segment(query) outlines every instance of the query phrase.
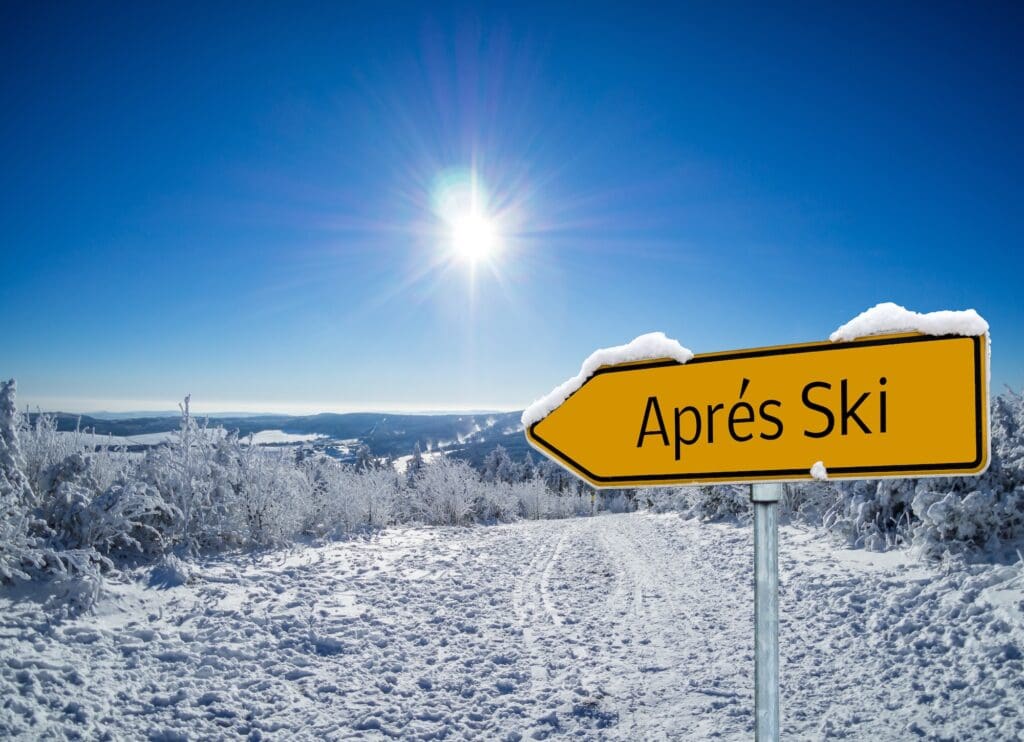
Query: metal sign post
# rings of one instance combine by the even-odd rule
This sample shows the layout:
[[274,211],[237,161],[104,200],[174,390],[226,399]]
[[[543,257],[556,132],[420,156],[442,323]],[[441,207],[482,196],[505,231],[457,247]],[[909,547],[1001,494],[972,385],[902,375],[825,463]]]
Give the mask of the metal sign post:
[[754,511],[755,612],[755,739],[759,742],[778,742],[780,733],[779,675],[778,566],[778,504],[783,486],[777,482],[751,485],[751,499]]

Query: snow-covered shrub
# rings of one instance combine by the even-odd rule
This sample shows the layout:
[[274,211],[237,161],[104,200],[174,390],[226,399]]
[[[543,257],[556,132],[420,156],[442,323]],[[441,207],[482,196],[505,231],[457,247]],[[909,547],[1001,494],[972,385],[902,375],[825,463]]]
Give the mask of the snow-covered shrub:
[[523,516],[524,512],[522,491],[524,482],[507,482],[499,480],[483,484],[478,489],[477,502],[473,505],[477,520],[484,522],[506,522],[515,520]]
[[314,456],[304,456],[296,462],[304,474],[309,485],[308,502],[304,532],[319,536],[324,535],[334,528],[333,503],[333,491],[331,485],[339,468],[336,462],[324,454]]
[[18,433],[23,424],[17,412],[15,402],[16,386],[14,380],[0,383],[0,582],[17,579],[28,580],[45,573],[65,580],[69,601],[84,609],[93,604],[100,593],[100,567],[107,562],[92,548],[55,549],[47,540],[53,533],[39,514],[38,500],[25,473],[25,462],[20,449]]
[[62,482],[51,502],[48,523],[53,531],[53,542],[62,548],[81,549],[91,548],[108,557],[128,555],[160,555],[168,548],[164,537],[180,519],[180,513],[167,503],[151,485],[137,481],[130,481],[123,484],[116,484],[96,493],[72,482]]
[[[370,527],[383,527],[396,522],[406,522],[412,519],[411,506],[402,496],[399,475],[392,469],[369,467],[362,469],[343,466],[329,461],[323,463],[318,472],[318,488],[323,498],[322,513],[318,518],[326,521],[329,530],[345,532]],[[311,486],[311,500],[316,489]]]
[[50,479],[56,472],[60,464],[74,454],[84,453],[87,447],[81,434],[62,434],[57,431],[57,421],[54,416],[41,414],[36,416],[35,420],[31,425],[29,415],[20,416],[18,429],[20,446],[24,463],[24,471],[34,491],[38,493],[45,493],[54,488]]
[[[835,500],[822,517],[822,525],[840,535],[850,547],[879,551],[903,544],[908,537],[912,515],[911,503],[913,499],[916,484],[915,480],[860,480],[831,485]],[[822,488],[822,484],[802,486]]]
[[301,531],[308,518],[311,487],[303,472],[292,463],[281,452],[260,450],[254,446],[248,446],[240,459],[237,501],[243,514],[248,542],[257,545],[266,545],[283,543],[291,539]]
[[702,520],[712,520],[744,518],[750,515],[749,485],[717,485],[715,486],[680,487],[655,490],[651,496],[643,498],[651,500],[654,510],[672,509],[682,513],[684,517]]
[[147,452],[138,470],[138,477],[156,490],[164,500],[179,516],[172,531],[162,534],[169,547],[180,543],[188,551],[194,553],[224,545],[225,532],[224,513],[223,465],[220,461],[223,457],[223,450],[218,444],[223,437],[223,431],[200,426],[190,412],[190,397],[186,396],[184,402],[180,407],[182,414],[179,430],[168,442]]
[[175,554],[171,553],[164,556],[156,566],[150,572],[149,585],[166,588],[175,587],[186,584],[192,580],[193,574],[192,568]]
[[470,523],[480,478],[466,462],[442,457],[423,469],[415,482],[414,489],[418,497],[416,505],[420,518],[423,522],[435,525],[462,525]]
[[399,477],[392,467],[387,468],[371,469],[362,473],[353,494],[356,505],[359,509],[360,521],[370,527],[384,527],[394,522],[394,518],[397,513],[397,497],[399,490]]
[[29,567],[43,568],[47,557],[39,547],[38,540],[31,533],[34,523],[32,508],[35,499],[24,470],[25,465],[20,449],[18,435],[19,422],[15,401],[16,386],[14,379],[0,383],[0,580],[7,581],[15,578],[30,579],[25,569]]
[[518,482],[513,485],[513,492],[520,504],[522,516],[531,519],[538,519],[554,517],[564,517],[564,512],[560,506],[563,501],[571,500],[573,496],[563,497],[553,494],[547,487],[542,479],[536,477],[526,482]]
[[616,491],[602,495],[603,509],[611,513],[623,513],[630,512],[633,508],[630,500],[624,493]]
[[1019,518],[1020,513],[1006,508],[1010,503],[1000,498],[995,492],[975,490],[965,495],[957,491],[940,492],[922,488],[914,497],[912,505],[917,521],[914,526],[915,542],[927,552],[937,552],[948,542],[994,547],[998,546],[1000,532],[1004,525],[1010,524],[1015,516]]
[[692,495],[689,487],[671,487],[667,486],[649,489],[646,497],[651,503],[648,509],[656,513],[675,512],[681,512],[688,509]]

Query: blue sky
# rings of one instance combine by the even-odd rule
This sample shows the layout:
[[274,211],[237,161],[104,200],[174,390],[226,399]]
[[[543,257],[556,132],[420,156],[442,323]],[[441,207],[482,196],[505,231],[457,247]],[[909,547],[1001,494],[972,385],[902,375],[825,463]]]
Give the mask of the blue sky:
[[[511,4],[504,7],[263,3],[254,11],[215,5],[59,8],[23,2],[4,6],[0,28],[0,251],[1,375],[18,378],[22,402],[71,410],[167,408],[188,391],[203,409],[267,410],[517,408],[573,374],[590,351],[660,329],[697,352],[820,339],[866,307],[887,299],[917,310],[976,308],[992,324],[994,388],[1024,385],[1022,77],[1020,9],[1005,7],[801,4],[774,9],[711,2],[668,11],[632,3],[615,8]],[[473,172],[501,231],[502,250],[481,264],[453,259],[439,204],[441,183]]]

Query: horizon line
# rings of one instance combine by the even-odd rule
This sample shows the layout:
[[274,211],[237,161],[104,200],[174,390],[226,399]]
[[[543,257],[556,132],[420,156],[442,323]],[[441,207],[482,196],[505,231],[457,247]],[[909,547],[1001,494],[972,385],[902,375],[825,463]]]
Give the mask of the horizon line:
[[[419,404],[407,405],[392,403],[252,403],[215,401],[211,402],[190,403],[190,412],[195,415],[215,417],[271,415],[292,416],[305,416],[321,414],[353,414],[364,413],[421,415],[462,414],[501,414],[521,411],[526,407],[500,404]],[[88,416],[117,415],[142,417],[179,415],[179,403],[165,400],[110,400],[28,396],[22,399],[19,394],[18,408],[33,413],[63,414]]]

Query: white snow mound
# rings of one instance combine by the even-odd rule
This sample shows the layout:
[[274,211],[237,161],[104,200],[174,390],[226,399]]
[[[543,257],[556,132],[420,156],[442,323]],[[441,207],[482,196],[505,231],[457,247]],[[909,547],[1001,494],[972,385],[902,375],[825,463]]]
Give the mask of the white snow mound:
[[591,354],[583,363],[579,374],[563,383],[546,395],[530,404],[524,411],[521,418],[522,423],[526,428],[547,416],[577,390],[602,366],[652,359],[669,358],[685,364],[694,354],[675,340],[667,337],[663,332],[654,332],[639,336],[627,344],[598,350]]
[[891,302],[884,302],[870,308],[840,327],[830,335],[830,341],[835,342],[850,341],[864,336],[898,332],[917,332],[928,335],[953,335],[974,336],[987,334],[990,325],[973,309],[958,311],[946,310],[927,313],[914,312]]
[[828,480],[828,472],[822,461],[816,461],[810,469],[810,475],[816,480],[823,481]]

